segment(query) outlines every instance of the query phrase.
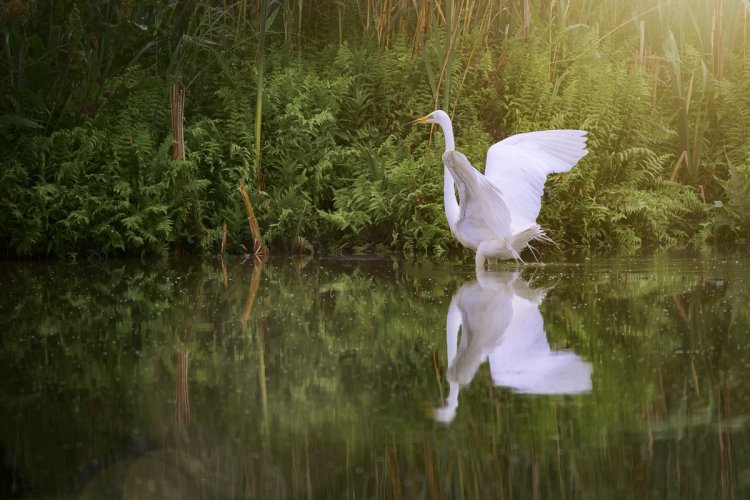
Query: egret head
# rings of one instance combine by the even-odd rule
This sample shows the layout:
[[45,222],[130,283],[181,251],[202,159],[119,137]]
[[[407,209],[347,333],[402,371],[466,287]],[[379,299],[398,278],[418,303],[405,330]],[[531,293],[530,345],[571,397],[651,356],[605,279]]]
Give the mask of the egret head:
[[437,110],[425,116],[416,120],[412,123],[423,123],[438,124],[442,129],[445,139],[446,150],[453,150],[455,146],[452,125],[449,115],[442,110]]
[[437,110],[423,117],[417,119],[412,123],[433,123],[438,124],[445,129],[447,127],[451,127],[451,122],[449,117],[447,113],[442,110]]

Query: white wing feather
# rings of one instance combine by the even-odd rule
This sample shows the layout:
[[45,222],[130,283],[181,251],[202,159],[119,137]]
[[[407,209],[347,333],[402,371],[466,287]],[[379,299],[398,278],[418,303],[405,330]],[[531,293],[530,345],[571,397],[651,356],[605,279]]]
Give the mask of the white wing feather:
[[578,130],[549,130],[513,135],[491,146],[488,150],[484,175],[503,193],[503,199],[511,215],[512,230],[516,232],[534,224],[541,208],[541,199],[546,178],[551,173],[567,172],[582,158],[588,153],[586,149],[586,131]]
[[460,200],[460,213],[459,220],[462,226],[462,233],[471,234],[480,241],[498,238],[508,233],[510,229],[511,217],[510,211],[504,202],[504,196],[492,182],[484,175],[475,169],[464,155],[457,151],[447,151],[443,156],[444,163],[451,172],[458,189]]

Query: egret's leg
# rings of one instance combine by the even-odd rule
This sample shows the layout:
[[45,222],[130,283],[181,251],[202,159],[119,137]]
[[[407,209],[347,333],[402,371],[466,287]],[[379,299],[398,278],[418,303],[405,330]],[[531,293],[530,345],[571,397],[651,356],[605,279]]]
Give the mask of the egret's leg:
[[504,250],[507,246],[507,242],[504,240],[495,239],[497,240],[490,240],[482,242],[478,245],[475,258],[477,271],[484,271],[485,267],[485,261],[490,264],[496,263],[498,259],[497,255],[502,255]]

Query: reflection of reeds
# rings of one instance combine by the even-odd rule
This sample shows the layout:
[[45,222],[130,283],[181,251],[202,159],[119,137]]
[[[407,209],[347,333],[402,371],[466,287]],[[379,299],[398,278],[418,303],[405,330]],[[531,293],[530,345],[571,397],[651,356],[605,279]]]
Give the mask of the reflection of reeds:
[[260,279],[263,267],[262,261],[255,259],[253,268],[251,281],[246,306],[241,320],[244,326],[247,322],[252,314],[256,294],[259,287]]
[[226,266],[222,255],[221,262],[222,271],[224,287],[227,288],[228,286],[228,274]]
[[723,499],[732,498],[734,490],[733,485],[734,470],[732,457],[731,436],[731,432],[729,428],[725,428],[723,422],[727,422],[731,420],[732,412],[731,413],[729,389],[725,382],[720,388],[719,399],[719,404],[717,405],[718,417],[718,432],[720,457],[721,490]]
[[227,239],[227,227],[226,223],[224,223],[222,229],[221,250],[221,255],[223,256],[225,252],[226,245]]
[[270,452],[270,439],[268,423],[268,414],[267,391],[265,361],[265,346],[264,342],[265,330],[265,322],[259,319],[258,324],[257,347],[258,345],[258,369],[261,397],[262,418],[261,421],[261,435],[265,451]]
[[184,428],[191,420],[189,393],[189,381],[188,377],[189,359],[189,353],[185,352],[179,352],[175,354],[176,370],[176,386],[175,409],[175,417],[179,427]]
[[[257,319],[256,338],[255,337],[257,350],[258,378],[261,401],[261,416],[259,423],[262,446],[261,464],[260,468],[263,472],[260,479],[260,484],[255,485],[255,468],[250,469],[253,478],[252,483],[248,490],[256,493],[262,491],[264,498],[271,498],[275,496],[272,492],[284,491],[285,485],[283,480],[279,482],[274,480],[274,474],[272,466],[270,434],[268,423],[268,402],[266,378],[265,347],[265,319]],[[243,334],[247,335],[249,331],[249,321],[253,312],[256,295],[259,287],[263,266],[263,261],[255,257],[252,275],[245,308],[241,320]]]

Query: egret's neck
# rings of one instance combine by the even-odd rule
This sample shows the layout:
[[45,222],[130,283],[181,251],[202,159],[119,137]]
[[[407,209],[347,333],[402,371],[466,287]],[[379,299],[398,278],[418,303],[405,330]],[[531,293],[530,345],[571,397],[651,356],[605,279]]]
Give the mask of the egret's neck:
[[447,167],[444,167],[444,206],[446,217],[452,232],[455,233],[455,224],[457,223],[460,216],[460,210],[458,200],[456,194],[453,177]]
[[445,151],[451,151],[455,149],[454,136],[451,122],[447,122],[449,123],[441,124],[445,139]]
[[[455,227],[460,215],[460,209],[454,186],[454,180],[448,168],[444,166],[444,207],[446,216],[451,232],[455,234]],[[445,147],[446,151],[451,151],[455,149],[454,135],[451,122],[449,120],[445,123],[440,123],[445,139]]]

